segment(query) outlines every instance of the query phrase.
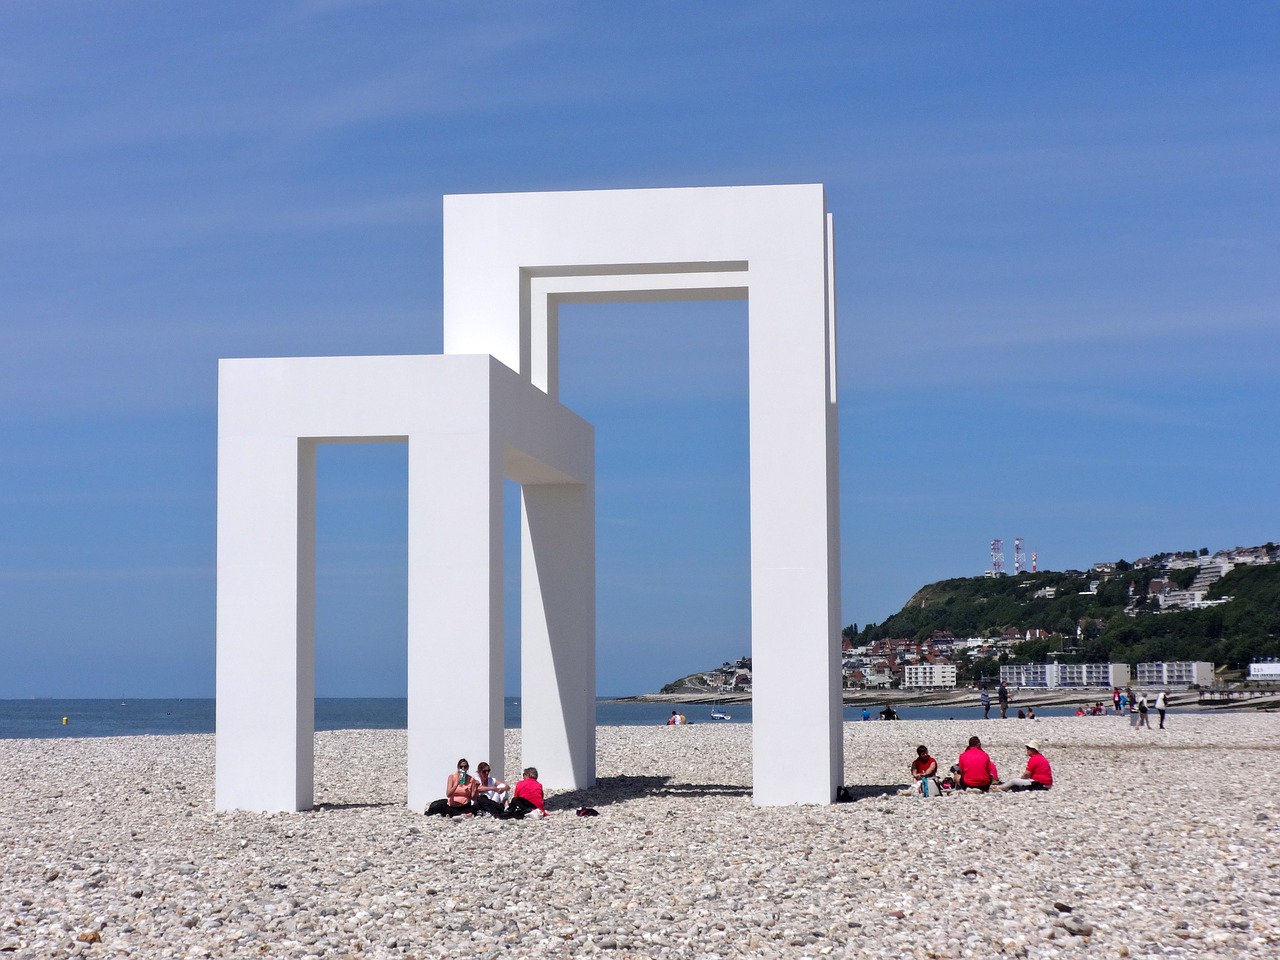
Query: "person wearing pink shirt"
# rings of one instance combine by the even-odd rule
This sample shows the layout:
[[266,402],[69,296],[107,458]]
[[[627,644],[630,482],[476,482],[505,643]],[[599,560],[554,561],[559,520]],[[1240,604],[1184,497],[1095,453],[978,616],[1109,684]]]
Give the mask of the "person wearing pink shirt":
[[527,813],[538,810],[544,818],[550,815],[545,810],[543,789],[538,779],[538,772],[535,767],[525,768],[523,774],[524,778],[514,786],[512,798],[508,805],[505,817],[510,818],[522,819]]
[[998,778],[996,767],[990,757],[982,748],[980,738],[972,735],[968,742],[968,748],[961,753],[953,771],[959,775],[955,786],[960,789],[977,789],[985,793]]
[[1053,779],[1050,765],[1047,759],[1040,751],[1040,743],[1035,740],[1030,740],[1025,745],[1027,756],[1026,768],[1021,776],[993,788],[1000,791],[1047,790],[1052,787]]

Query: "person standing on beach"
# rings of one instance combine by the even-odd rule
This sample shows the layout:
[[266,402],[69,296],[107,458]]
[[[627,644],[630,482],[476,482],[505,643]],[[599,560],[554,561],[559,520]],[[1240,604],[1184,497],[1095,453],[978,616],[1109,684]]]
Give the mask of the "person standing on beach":
[[1009,693],[1005,682],[1001,680],[999,686],[997,693],[1001,719],[1006,719],[1009,700]]
[[980,689],[980,701],[983,711],[983,720],[989,719],[989,715],[991,704],[991,700],[989,691],[987,685],[983,684]]
[[1119,687],[1114,687],[1112,696],[1114,710],[1117,714],[1121,714],[1121,693]]
[[1149,731],[1151,729],[1148,716],[1149,710],[1145,693],[1141,693],[1137,702],[1138,722],[1138,727],[1146,726]]
[[1159,729],[1165,729],[1165,719],[1168,706],[1168,698],[1170,691],[1164,690],[1157,695],[1155,706],[1159,716]]

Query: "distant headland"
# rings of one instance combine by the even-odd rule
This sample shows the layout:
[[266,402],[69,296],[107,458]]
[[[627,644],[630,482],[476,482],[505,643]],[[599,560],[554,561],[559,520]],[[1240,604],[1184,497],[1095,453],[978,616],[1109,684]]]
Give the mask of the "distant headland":
[[[1230,548],[1211,553],[1207,548],[1095,563],[1087,570],[1025,571],[944,580],[921,587],[898,612],[879,624],[849,625],[842,632],[844,702],[875,704],[900,696],[919,706],[944,706],[973,701],[978,684],[996,685],[1003,666],[1018,664],[1125,664],[1188,662],[1213,664],[1213,679],[1196,685],[1224,686],[1247,681],[1251,665],[1280,658],[1280,546],[1270,541],[1258,546]],[[751,658],[746,656],[669,682],[657,693],[631,698],[656,702],[733,702],[751,699]],[[954,667],[938,690],[907,689],[907,668],[922,663]],[[1085,689],[1022,690],[1025,701],[1037,706],[1075,704],[1088,697]]]

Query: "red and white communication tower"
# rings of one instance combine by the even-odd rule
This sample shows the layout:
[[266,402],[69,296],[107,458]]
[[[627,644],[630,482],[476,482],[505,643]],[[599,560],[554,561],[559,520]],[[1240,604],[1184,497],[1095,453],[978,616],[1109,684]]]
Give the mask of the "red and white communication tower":
[[1031,572],[1033,573],[1037,572],[1037,564],[1038,556],[1037,552],[1033,551],[1031,555]]
[[1026,556],[1024,550],[1024,543],[1023,538],[1019,537],[1015,539],[1015,547],[1014,562],[1015,574],[1023,574],[1026,570]]
[[991,543],[992,574],[996,576],[1003,575],[1004,571],[1003,539],[993,539]]

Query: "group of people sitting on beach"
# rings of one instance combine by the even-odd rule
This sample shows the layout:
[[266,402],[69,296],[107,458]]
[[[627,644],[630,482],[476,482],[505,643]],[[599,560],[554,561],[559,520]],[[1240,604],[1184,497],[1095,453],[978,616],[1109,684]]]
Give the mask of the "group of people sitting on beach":
[[513,788],[492,776],[490,765],[484,761],[479,764],[475,775],[469,774],[469,762],[464,757],[458,761],[456,770],[448,776],[446,783],[446,797],[432,802],[425,811],[426,815],[457,816],[489,816],[499,819],[522,819],[528,814],[536,810],[544,817],[548,816],[544,803],[544,796],[537,769],[531,766],[523,771],[523,778]]
[[956,764],[950,767],[950,776],[939,780],[937,760],[930,756],[928,748],[923,745],[917,747],[917,756],[909,766],[913,782],[907,792],[927,796],[941,795],[947,791],[973,789],[984,793],[990,790],[1006,791],[1046,790],[1052,787],[1053,779],[1049,762],[1041,751],[1039,742],[1033,739],[1024,743],[1027,755],[1025,768],[1021,776],[1004,782],[1000,781],[996,766],[988,754],[983,750],[979,736],[970,736],[967,748],[960,754]]

